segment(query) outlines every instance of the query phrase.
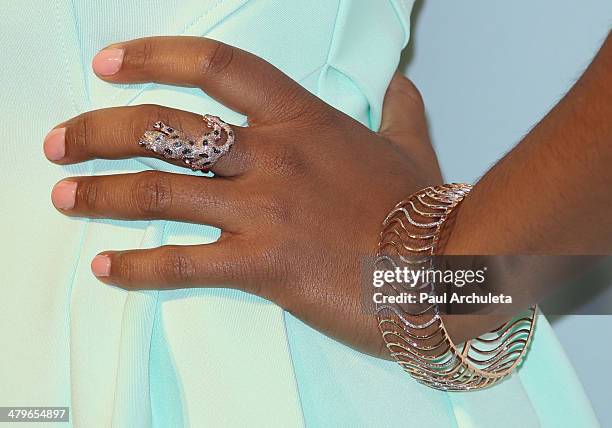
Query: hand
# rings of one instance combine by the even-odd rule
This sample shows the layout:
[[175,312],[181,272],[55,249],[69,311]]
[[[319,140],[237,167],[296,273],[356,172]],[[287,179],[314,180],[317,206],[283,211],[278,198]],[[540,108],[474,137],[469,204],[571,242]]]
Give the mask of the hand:
[[[104,282],[128,289],[168,289],[186,287],[232,287],[267,298],[318,330],[358,350],[388,358],[374,314],[365,312],[362,306],[364,287],[362,273],[363,258],[375,255],[382,221],[398,200],[421,188],[441,183],[440,170],[429,140],[422,101],[414,85],[396,73],[386,96],[381,131],[376,133],[318,99],[270,64],[252,54],[212,40],[193,37],[153,37],[112,45],[94,60],[94,70],[100,78],[113,83],[153,82],[198,87],[233,110],[248,116],[249,127],[233,127],[236,139],[233,149],[213,167],[214,178],[150,171],[120,175],[72,177],[59,182],[52,191],[53,204],[65,215],[139,220],[162,219],[213,225],[223,230],[218,242],[194,246],[169,245],[153,249],[104,252],[92,261],[93,272]],[[89,111],[56,127],[45,140],[45,153],[52,162],[65,165],[97,158],[116,159],[140,156],[158,156],[136,144],[143,133],[159,120],[196,138],[205,131],[201,115],[155,105],[142,105]]]

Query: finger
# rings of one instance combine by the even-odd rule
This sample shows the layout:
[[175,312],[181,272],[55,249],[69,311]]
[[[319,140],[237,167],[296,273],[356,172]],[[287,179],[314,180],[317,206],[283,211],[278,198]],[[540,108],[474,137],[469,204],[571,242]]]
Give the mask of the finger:
[[236,242],[236,237],[230,237],[212,244],[192,246],[169,245],[151,249],[133,250],[101,253],[92,260],[91,267],[94,274],[101,280],[106,283],[130,289],[170,289],[196,287],[227,287],[236,288],[257,295],[266,296],[266,290],[261,288],[261,284],[268,283],[265,269],[261,269],[262,259],[260,251],[248,251],[247,244]]
[[379,133],[394,143],[403,148],[411,150],[425,146],[430,146],[430,142],[422,97],[414,84],[400,73],[396,72],[391,81],[384,99],[382,121]]
[[162,219],[212,225],[230,231],[237,231],[239,224],[243,223],[240,190],[237,183],[221,180],[155,171],[145,171],[140,173],[99,176],[72,177],[61,181],[54,186],[51,196],[54,206],[62,213],[71,216],[78,216],[132,220],[145,220]]
[[242,50],[214,40],[200,37],[148,37],[115,44],[98,53],[92,63],[94,71],[102,79],[116,83],[133,83],[152,82],[182,86],[199,87],[211,96],[230,108],[248,116],[250,121],[277,122],[291,119],[299,116],[299,112],[309,103],[315,102],[316,98],[279,70],[261,58]]
[[[109,108],[87,112],[67,121],[54,129],[45,137],[44,152],[48,159],[59,164],[70,164],[98,158],[107,159],[119,159],[142,156],[159,158],[180,166],[187,166],[182,160],[166,159],[163,154],[154,152],[138,145],[146,130],[154,130],[154,124],[159,121],[182,132],[195,141],[205,133],[209,131],[201,115],[189,112],[156,105],[138,105],[136,106]],[[251,166],[252,154],[248,148],[247,129],[234,126],[235,142],[230,152],[221,157],[212,169],[215,173],[224,176],[239,175]]]

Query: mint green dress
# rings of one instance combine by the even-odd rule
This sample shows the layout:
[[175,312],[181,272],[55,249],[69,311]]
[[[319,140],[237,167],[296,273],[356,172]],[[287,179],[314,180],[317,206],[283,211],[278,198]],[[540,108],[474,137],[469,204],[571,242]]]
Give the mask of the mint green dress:
[[197,112],[218,114],[233,123],[244,124],[244,119],[196,90],[149,84],[127,86],[111,85],[94,78],[89,65],[94,54],[107,44],[148,35],[195,35],[219,39],[252,52],[271,62],[318,96],[375,130],[379,126],[384,93],[409,36],[410,0],[105,0],[22,0],[0,2],[2,56],[0,64],[2,146],[0,160],[0,227],[2,267],[0,282],[0,406],[71,406],[71,425],[79,427],[468,427],[597,427],[597,422],[576,376],[545,318],[541,316],[531,350],[523,367],[503,383],[489,390],[469,393],[444,393],[419,385],[395,364],[365,356],[323,336],[267,301],[237,291],[222,289],[130,292],[98,283],[89,270],[90,259],[102,250],[213,242],[218,236],[218,229],[169,221],[124,221],[73,219],[58,214],[49,201],[51,186],[66,175],[108,174],[148,169],[187,172],[162,162],[145,158],[116,161],[97,160],[67,167],[54,166],[43,157],[42,140],[49,128],[84,111],[110,106],[156,103]]

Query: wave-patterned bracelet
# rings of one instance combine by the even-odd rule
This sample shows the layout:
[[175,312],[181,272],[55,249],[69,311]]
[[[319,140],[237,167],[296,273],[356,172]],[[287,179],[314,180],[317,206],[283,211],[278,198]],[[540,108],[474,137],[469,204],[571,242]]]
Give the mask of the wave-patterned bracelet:
[[[394,299],[386,299],[383,303],[376,303],[378,323],[388,349],[395,360],[418,381],[433,388],[450,391],[464,391],[484,388],[499,382],[517,367],[525,355],[533,334],[537,315],[537,305],[485,335],[458,345],[450,339],[441,317],[438,304],[431,304],[419,307],[417,311],[410,305],[390,303]],[[376,261],[376,269],[426,269],[433,268],[433,260],[442,225],[452,211],[472,188],[466,184],[446,184],[427,188],[413,194],[396,205],[384,221]],[[386,296],[408,292],[415,292],[414,288],[407,290],[408,286],[396,283],[386,283],[381,290]],[[418,287],[430,293],[435,293],[435,284],[424,282]]]

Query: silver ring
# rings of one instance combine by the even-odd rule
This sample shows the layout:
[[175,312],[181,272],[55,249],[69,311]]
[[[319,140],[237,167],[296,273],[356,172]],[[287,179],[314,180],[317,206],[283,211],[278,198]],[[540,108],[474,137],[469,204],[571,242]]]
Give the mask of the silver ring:
[[[156,122],[153,126],[154,130],[146,130],[143,137],[138,144],[168,159],[174,159],[182,161],[193,170],[209,171],[218,160],[230,150],[235,140],[235,136],[231,126],[218,117],[204,114],[203,119],[210,130],[195,141],[187,137],[184,133],[161,122]],[[225,143],[218,144],[224,138],[223,133],[225,134]]]

